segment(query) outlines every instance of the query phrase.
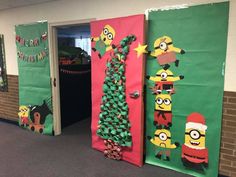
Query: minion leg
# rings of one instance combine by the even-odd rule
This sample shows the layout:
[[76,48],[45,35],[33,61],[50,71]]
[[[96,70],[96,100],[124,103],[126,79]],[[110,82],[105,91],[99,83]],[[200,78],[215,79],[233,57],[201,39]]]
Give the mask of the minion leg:
[[92,48],[93,51],[96,52],[96,48]]
[[179,63],[179,60],[176,60],[175,62],[175,66],[178,67]]
[[166,150],[165,152],[166,156],[166,160],[165,158],[166,161],[170,161],[170,150]]
[[166,70],[171,66],[169,64],[165,64],[163,67],[164,70]]
[[101,55],[102,54],[98,53],[98,56],[101,60]]
[[162,151],[159,151],[155,156],[156,158],[161,159],[162,153]]
[[208,163],[203,162],[205,163],[203,163],[204,167],[208,168],[206,167],[208,167]]

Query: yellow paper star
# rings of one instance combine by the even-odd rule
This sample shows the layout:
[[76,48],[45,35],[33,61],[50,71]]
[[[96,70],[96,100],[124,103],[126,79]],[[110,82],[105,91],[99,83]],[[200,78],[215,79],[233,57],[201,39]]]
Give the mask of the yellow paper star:
[[134,49],[137,53],[137,57],[139,57],[141,54],[148,53],[146,49],[147,45],[140,45],[140,43],[137,45],[139,46]]

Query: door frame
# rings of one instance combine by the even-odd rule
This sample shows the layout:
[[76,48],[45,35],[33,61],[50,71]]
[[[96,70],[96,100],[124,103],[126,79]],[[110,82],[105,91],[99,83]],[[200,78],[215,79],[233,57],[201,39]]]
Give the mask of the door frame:
[[54,135],[60,135],[61,133],[61,122],[60,93],[59,73],[58,51],[57,40],[57,29],[58,27],[69,26],[74,26],[86,24],[90,24],[90,22],[96,20],[95,18],[90,18],[92,19],[88,19],[69,21],[64,21],[60,22],[48,23],[49,43],[50,69],[50,73],[52,90],[53,120],[53,125]]

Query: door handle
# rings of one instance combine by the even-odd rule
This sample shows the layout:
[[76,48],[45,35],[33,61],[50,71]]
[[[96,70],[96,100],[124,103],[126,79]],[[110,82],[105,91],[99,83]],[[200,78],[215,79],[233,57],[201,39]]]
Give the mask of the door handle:
[[129,93],[130,98],[137,99],[140,95],[139,91],[135,90],[137,91],[132,92],[134,93]]

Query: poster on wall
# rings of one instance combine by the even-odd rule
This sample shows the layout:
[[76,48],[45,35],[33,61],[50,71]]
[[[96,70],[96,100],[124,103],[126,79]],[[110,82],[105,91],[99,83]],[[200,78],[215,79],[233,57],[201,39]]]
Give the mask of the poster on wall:
[[1,33],[0,35],[0,91],[5,91],[3,92],[7,91],[8,87],[7,78],[6,67],[5,52],[4,41],[4,37]]
[[220,3],[192,6],[179,9],[161,10],[150,9],[148,12],[148,47],[149,52],[147,60],[146,77],[146,151],[146,163],[171,169],[195,176],[217,177],[218,173],[218,169],[221,128],[222,106],[224,83],[224,69],[226,56],[228,23],[229,2]]
[[92,131],[92,147],[103,152],[106,158],[109,158],[115,160],[124,160],[141,167],[143,163],[143,94],[144,55],[140,53],[145,49],[144,42],[144,15],[135,15],[133,16],[95,21],[91,23],[92,61],[92,123],[91,127]]
[[43,134],[52,135],[53,133],[53,124],[52,101],[52,96],[50,78],[49,54],[48,45],[48,22],[40,22],[38,23],[19,25],[15,26],[16,34],[15,38],[17,49],[17,56],[19,72],[19,114],[18,112],[19,120],[19,126],[20,126],[31,131]]

